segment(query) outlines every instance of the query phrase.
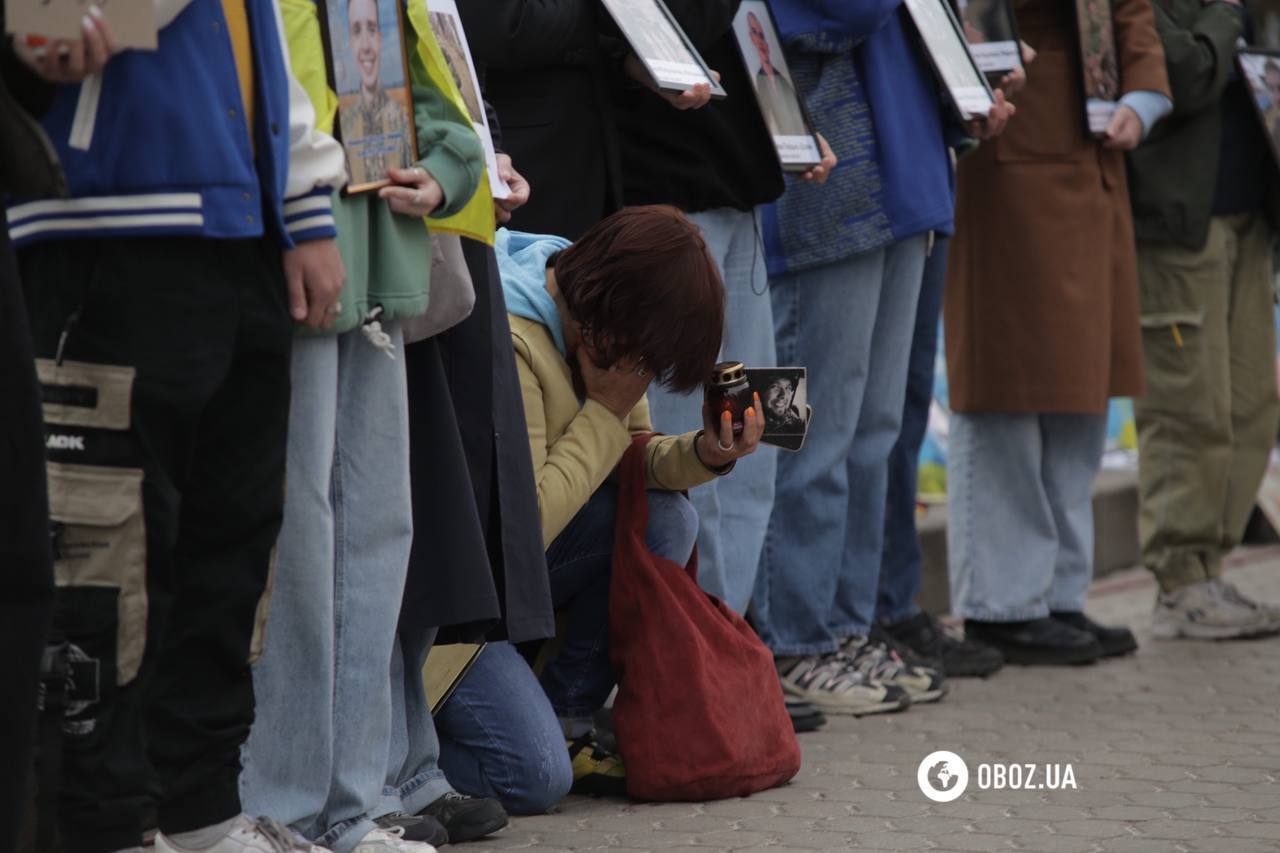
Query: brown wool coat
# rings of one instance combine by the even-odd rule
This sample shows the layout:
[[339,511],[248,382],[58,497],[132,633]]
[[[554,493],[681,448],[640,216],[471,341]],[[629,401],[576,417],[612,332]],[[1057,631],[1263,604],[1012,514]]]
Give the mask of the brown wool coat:
[[[1083,116],[1080,61],[1074,34],[1073,3],[1068,0],[1016,0],[1021,37],[1038,52],[1025,89],[1014,98],[1018,111],[1000,138],[985,143],[959,162],[955,237],[950,252],[945,304],[945,331],[951,408],[961,412],[1049,413],[1104,413],[1109,397],[1141,394],[1143,381],[1134,238],[1123,152],[1105,149],[1087,135]],[[1114,25],[1123,91],[1150,90],[1169,95],[1165,61],[1148,0],[1114,0]]]

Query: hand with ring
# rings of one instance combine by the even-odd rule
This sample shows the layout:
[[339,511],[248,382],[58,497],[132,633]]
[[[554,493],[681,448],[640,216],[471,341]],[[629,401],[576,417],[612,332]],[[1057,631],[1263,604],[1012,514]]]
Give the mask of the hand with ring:
[[389,176],[395,184],[379,189],[379,197],[387,200],[393,212],[417,218],[423,218],[434,212],[444,201],[443,190],[431,174],[422,166],[414,166],[406,169],[389,169]]
[[733,433],[732,418],[729,412],[722,412],[718,423],[713,419],[709,408],[703,404],[704,432],[699,436],[696,451],[699,459],[709,468],[718,469],[754,452],[758,446],[764,431],[763,411],[759,395],[754,393],[752,406],[747,409],[744,415],[744,428],[742,434],[735,437]]

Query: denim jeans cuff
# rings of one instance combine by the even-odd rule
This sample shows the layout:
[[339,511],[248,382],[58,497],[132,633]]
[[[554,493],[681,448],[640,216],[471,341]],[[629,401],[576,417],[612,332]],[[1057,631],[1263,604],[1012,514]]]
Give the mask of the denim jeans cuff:
[[1049,607],[1046,603],[1012,610],[998,611],[981,608],[974,608],[962,606],[958,609],[958,616],[969,620],[998,623],[1024,621],[1047,617],[1049,613]]
[[922,612],[920,607],[913,602],[911,602],[895,610],[882,613],[878,616],[877,621],[880,625],[891,626],[903,622],[915,617]]
[[402,785],[399,790],[400,810],[414,816],[446,794],[454,790],[441,769],[434,767],[417,775]]
[[801,657],[827,655],[840,649],[841,641],[834,642],[786,645],[782,644],[768,646],[775,657]]
[[1077,600],[1068,602],[1066,601],[1059,602],[1049,601],[1047,606],[1051,613],[1083,613],[1085,604],[1084,601]]
[[313,842],[336,853],[350,853],[364,838],[368,833],[377,828],[376,824],[366,814],[358,817],[345,820],[331,828]]

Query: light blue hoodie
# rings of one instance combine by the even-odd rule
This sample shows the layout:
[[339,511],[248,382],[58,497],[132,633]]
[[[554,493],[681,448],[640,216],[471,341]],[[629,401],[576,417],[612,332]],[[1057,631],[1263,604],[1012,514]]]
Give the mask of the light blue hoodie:
[[554,300],[546,288],[546,270],[548,258],[571,245],[570,241],[559,236],[530,234],[510,231],[504,228],[497,231],[494,246],[508,312],[543,324],[548,330],[561,354],[567,356],[560,315]]

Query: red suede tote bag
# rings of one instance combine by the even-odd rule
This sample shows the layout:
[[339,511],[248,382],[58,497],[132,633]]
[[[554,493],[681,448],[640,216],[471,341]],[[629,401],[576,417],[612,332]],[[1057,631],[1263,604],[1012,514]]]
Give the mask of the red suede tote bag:
[[783,784],[795,776],[801,766],[801,756],[771,654],[744,620],[718,599],[702,591],[696,582],[696,551],[686,568],[651,554],[644,543],[648,519],[645,448],[651,435],[636,437],[620,464],[620,498],[615,532],[609,611],[610,654],[620,684],[613,709],[614,730],[626,769],[628,793],[636,799],[658,801],[701,801],[743,796]]

